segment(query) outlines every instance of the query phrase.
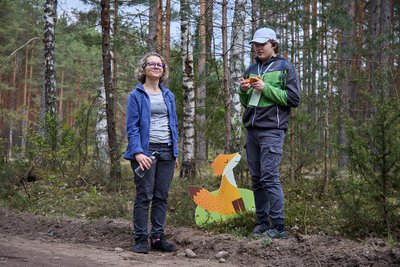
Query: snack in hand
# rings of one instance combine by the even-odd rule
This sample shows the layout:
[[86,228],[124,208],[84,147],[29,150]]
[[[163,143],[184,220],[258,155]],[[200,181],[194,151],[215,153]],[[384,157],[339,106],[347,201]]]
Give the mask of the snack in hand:
[[263,79],[259,76],[255,76],[257,77],[253,77],[245,79],[245,81],[251,84],[251,83],[258,82],[256,81]]

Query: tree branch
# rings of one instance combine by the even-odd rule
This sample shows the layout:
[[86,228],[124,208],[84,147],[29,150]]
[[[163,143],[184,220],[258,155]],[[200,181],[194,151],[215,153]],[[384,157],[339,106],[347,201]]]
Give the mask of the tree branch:
[[10,55],[11,58],[17,51],[21,49],[32,41],[36,39],[39,39],[39,37],[34,37],[32,38],[23,45],[17,49],[13,51]]

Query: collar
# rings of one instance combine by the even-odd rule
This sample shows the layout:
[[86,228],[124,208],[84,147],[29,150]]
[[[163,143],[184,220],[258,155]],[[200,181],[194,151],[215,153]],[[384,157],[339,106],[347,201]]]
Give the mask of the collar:
[[260,59],[257,56],[255,59],[257,64],[259,64],[264,65],[262,66],[268,65],[273,62],[278,60],[283,59],[280,56],[276,55],[277,56],[273,56],[266,61],[267,62],[262,63]]

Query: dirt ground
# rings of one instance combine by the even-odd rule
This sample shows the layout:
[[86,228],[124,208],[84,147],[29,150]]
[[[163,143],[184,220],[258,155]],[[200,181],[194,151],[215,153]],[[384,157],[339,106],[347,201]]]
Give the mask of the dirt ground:
[[[269,246],[262,241],[249,238],[238,238],[228,235],[215,235],[198,230],[194,228],[172,227],[167,228],[167,239],[177,244],[179,250],[175,253],[161,253],[153,250],[147,255],[132,253],[130,249],[132,242],[131,225],[130,221],[120,220],[83,221],[68,219],[52,219],[2,208],[0,208],[0,266],[177,266],[317,266],[400,266],[400,246],[388,247],[384,240],[378,239],[369,239],[357,242],[338,237],[293,235],[287,240],[274,240]],[[196,254],[195,258],[190,258],[185,252],[188,248]],[[217,254],[224,250],[228,256],[219,259]]]

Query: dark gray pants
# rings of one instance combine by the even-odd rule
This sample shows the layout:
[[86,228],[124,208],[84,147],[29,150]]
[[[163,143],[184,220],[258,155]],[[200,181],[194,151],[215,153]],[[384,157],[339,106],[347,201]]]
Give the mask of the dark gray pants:
[[[136,194],[133,211],[133,220],[135,235],[135,239],[148,236],[148,226],[150,203],[151,205],[150,219],[152,227],[150,234],[153,235],[159,235],[164,234],[164,227],[166,219],[167,203],[170,185],[173,177],[176,159],[173,155],[172,146],[168,146],[168,144],[150,144],[149,149],[151,153],[157,151],[161,154],[160,158],[154,166],[142,177],[135,175],[134,179],[136,187]],[[131,163],[132,171],[139,165],[134,159]]]
[[281,183],[279,178],[280,174],[279,169],[282,156],[283,146],[285,135],[284,130],[273,130],[247,129],[246,140],[246,151],[249,169],[252,179],[252,187],[254,194],[256,210],[256,224],[269,224],[269,216],[273,225],[284,224],[284,196]]

